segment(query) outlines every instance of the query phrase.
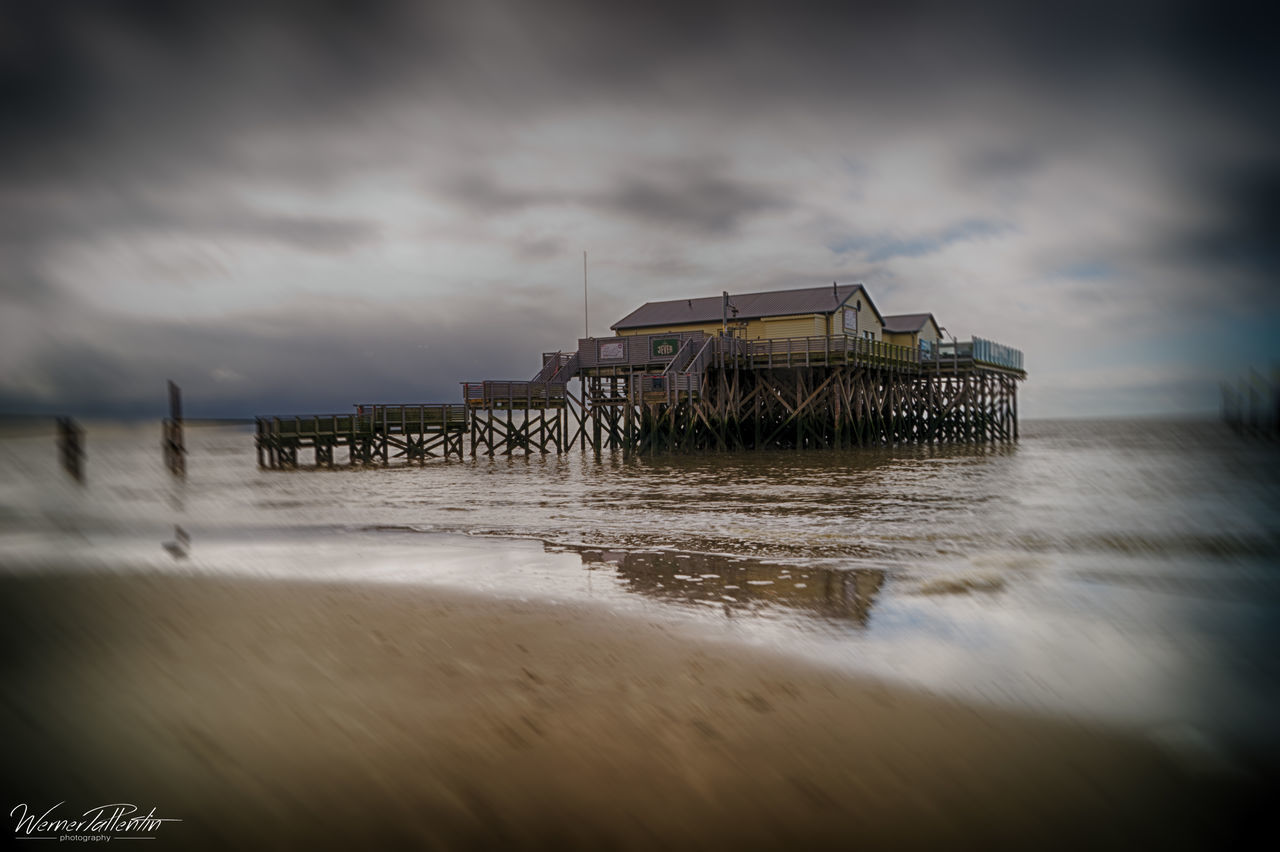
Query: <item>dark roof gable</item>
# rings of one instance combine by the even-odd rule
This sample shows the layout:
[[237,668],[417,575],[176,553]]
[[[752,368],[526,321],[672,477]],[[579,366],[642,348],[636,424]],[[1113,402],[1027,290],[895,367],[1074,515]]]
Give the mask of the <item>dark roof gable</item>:
[[[879,318],[880,314],[861,284],[851,284],[744,294],[729,293],[730,320],[757,319],[763,317],[834,312],[858,292]],[[667,326],[714,323],[722,320],[722,296],[715,296],[646,303],[611,326],[613,330],[654,326]]]
[[940,328],[930,312],[913,314],[893,315],[884,317],[884,331],[890,333],[913,333],[921,331],[931,319],[935,326]]

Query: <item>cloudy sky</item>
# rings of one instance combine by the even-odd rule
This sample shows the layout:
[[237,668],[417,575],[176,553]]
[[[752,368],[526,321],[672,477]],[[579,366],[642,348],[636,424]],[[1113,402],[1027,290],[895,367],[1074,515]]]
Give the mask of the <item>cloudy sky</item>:
[[1030,374],[1022,399],[1025,417],[1214,411],[1220,382],[1277,359],[1280,203],[1280,67],[1267,22],[1242,5],[1077,1],[1054,13],[1029,2],[774,3],[422,2],[0,0],[0,412],[154,416],[163,411],[165,378],[180,382],[190,416],[343,410],[358,401],[455,401],[460,380],[531,377],[542,352],[571,347],[583,331],[582,251],[589,251],[591,333],[607,335],[610,324],[646,300],[864,281],[883,313],[930,311],[957,337],[984,336],[1024,349]]

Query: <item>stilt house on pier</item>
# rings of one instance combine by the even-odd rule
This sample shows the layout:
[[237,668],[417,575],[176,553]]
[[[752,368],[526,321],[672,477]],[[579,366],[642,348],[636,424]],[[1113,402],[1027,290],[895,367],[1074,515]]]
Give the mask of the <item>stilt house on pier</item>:
[[833,284],[829,287],[822,287],[730,295],[726,292],[721,296],[647,303],[610,326],[619,336],[676,332],[700,332],[710,335],[723,334],[745,340],[804,338],[816,336],[849,335],[870,340],[881,340],[885,320],[861,284],[843,285]]
[[464,382],[462,404],[362,405],[352,414],[257,418],[259,462],[270,467],[297,465],[298,449],[314,447],[317,463],[333,463],[335,446],[348,446],[351,463],[386,461],[393,455],[416,461],[438,454],[463,456],[466,443],[472,455],[562,452],[574,446],[625,453],[843,448],[901,443],[1016,441],[1017,437],[1017,382],[1026,378],[1021,351],[979,337],[947,343],[932,313],[882,315],[862,283],[648,302],[613,324],[614,336],[580,338],[574,350],[543,353],[541,369],[529,380]]

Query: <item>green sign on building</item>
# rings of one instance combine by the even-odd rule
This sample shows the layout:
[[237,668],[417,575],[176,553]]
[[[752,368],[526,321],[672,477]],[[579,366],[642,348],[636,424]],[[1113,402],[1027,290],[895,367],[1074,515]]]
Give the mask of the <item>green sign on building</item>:
[[674,357],[679,348],[679,338],[672,337],[670,338],[651,338],[650,342],[651,348],[651,356],[654,360]]

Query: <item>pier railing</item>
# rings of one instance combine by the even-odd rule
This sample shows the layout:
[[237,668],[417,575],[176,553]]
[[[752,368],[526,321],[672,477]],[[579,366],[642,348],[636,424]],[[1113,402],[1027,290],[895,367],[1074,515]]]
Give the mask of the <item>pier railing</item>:
[[709,336],[699,331],[633,335],[603,338],[584,338],[577,341],[581,368],[586,369],[621,367],[667,366],[678,354],[687,340],[703,341]]
[[1025,373],[1023,354],[1020,350],[975,336],[972,340],[943,342],[935,345],[924,357],[923,363],[931,369],[944,368],[949,365],[962,365],[967,366],[976,364]]
[[461,383],[466,406],[473,409],[514,408],[533,409],[566,407],[568,396],[566,382],[560,381],[537,382],[533,381],[484,381]]
[[[895,367],[912,367],[921,364],[921,351],[912,347],[841,335],[746,340],[697,332],[686,332],[583,339],[579,340],[579,369],[592,369],[615,367],[661,367],[665,371],[694,372],[700,372],[714,363],[720,365],[734,361],[752,366],[776,367],[812,365],[830,363],[859,363]],[[706,357],[696,364],[692,362],[704,351]],[[700,349],[708,341],[710,346]]]
[[1024,371],[1023,355],[1020,350],[977,337],[967,341],[956,341],[920,348],[842,335],[827,336],[742,340],[730,338],[717,338],[717,357],[723,361],[737,358],[751,366],[762,367],[780,367],[843,363],[909,369],[931,368],[961,361],[967,366],[975,364]]
[[689,363],[684,369],[687,374],[699,375],[709,367],[716,356],[716,348],[715,343],[722,338],[708,337],[703,343],[700,349],[694,354]]
[[1019,370],[1023,370],[1023,356],[1020,350],[978,337],[974,337],[971,342],[972,346],[973,358],[975,362]]
[[463,431],[466,426],[466,410],[463,405],[441,404],[418,404],[396,405],[357,405],[355,414],[311,414],[259,416],[255,418],[256,433],[263,437],[304,438],[329,438],[368,435],[376,431],[402,432],[407,429],[411,431]]
[[841,335],[828,336],[779,338],[741,341],[744,360],[753,367],[787,367],[842,363],[855,363],[879,366],[917,368],[921,361],[920,349],[880,341]]
[[255,417],[256,433],[260,438],[270,436],[295,438],[302,437],[318,437],[325,438],[351,435],[357,431],[357,418],[351,414],[312,414],[310,415],[276,415]]
[[677,372],[658,374],[639,374],[631,377],[631,398],[633,402],[674,404],[681,399],[695,398],[699,393],[701,385],[701,375],[687,372]]
[[[752,368],[776,368],[844,364],[912,371],[960,365],[993,367],[1024,372],[1022,351],[981,338],[916,347],[844,335],[754,339],[745,339],[696,332],[579,339],[579,361],[571,366],[572,372],[614,367],[654,369],[654,374],[671,375],[684,373],[699,374],[709,367],[733,363]],[[568,376],[567,369],[557,375]]]
[[674,404],[681,398],[688,398],[696,395],[700,392],[702,375],[715,358],[717,341],[727,339],[708,336],[702,339],[694,338],[687,339],[665,370],[659,374],[643,374],[632,377],[631,390],[632,399],[646,403],[663,403]]
[[[690,338],[683,341],[679,349],[666,368],[663,372],[665,376],[685,370],[694,357],[694,352],[695,338]],[[697,346],[700,350],[701,345]]]
[[441,404],[358,404],[356,408],[357,428],[363,430],[381,429],[396,432],[407,429],[434,430],[441,427],[453,430],[464,430],[467,423],[466,409],[463,405]]
[[531,380],[534,383],[542,383],[554,381],[565,382],[576,374],[579,361],[579,356],[577,352],[566,353],[559,351],[552,353],[543,353],[543,366]]

